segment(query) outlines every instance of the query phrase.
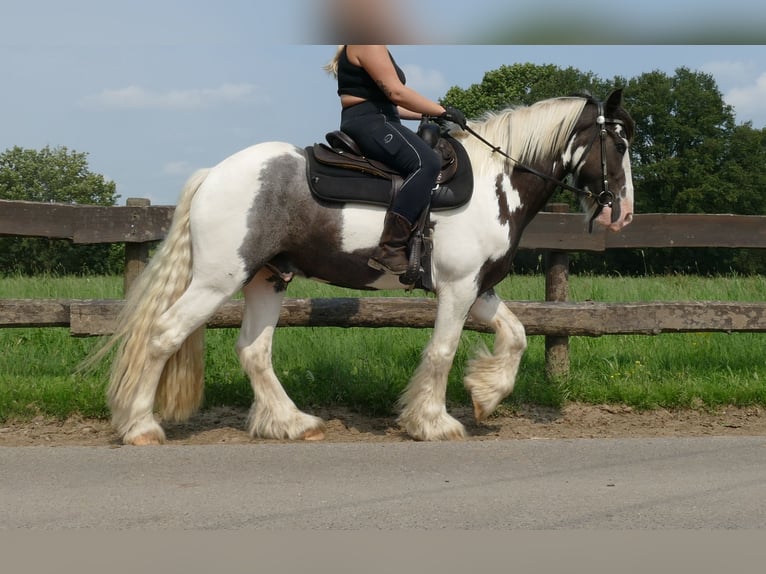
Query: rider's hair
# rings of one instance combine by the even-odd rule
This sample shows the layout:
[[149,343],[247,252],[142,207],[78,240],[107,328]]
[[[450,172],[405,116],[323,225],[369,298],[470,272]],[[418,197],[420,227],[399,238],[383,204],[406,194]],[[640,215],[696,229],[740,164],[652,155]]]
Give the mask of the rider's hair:
[[339,59],[345,45],[339,45],[333,58],[326,64],[322,68],[334,77],[337,77],[338,69],[338,63]]

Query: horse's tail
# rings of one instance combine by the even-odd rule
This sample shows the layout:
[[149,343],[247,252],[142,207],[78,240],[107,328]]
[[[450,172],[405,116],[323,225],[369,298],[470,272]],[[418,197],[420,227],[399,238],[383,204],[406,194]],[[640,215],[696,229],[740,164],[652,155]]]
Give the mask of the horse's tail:
[[[209,169],[202,169],[192,175],[186,183],[179,199],[168,234],[147,266],[130,288],[123,308],[117,319],[114,335],[85,364],[90,364],[101,358],[112,348],[118,346],[112,364],[107,397],[112,413],[114,426],[119,430],[130,421],[116,420],[122,418],[119,413],[129,413],[143,381],[143,366],[148,360],[148,346],[156,319],[166,311],[187,289],[192,277],[192,254],[190,228],[190,210],[193,197],[209,173]],[[163,419],[184,420],[198,409],[203,398],[204,380],[204,325],[189,336],[177,351],[166,362],[156,391],[155,402]]]

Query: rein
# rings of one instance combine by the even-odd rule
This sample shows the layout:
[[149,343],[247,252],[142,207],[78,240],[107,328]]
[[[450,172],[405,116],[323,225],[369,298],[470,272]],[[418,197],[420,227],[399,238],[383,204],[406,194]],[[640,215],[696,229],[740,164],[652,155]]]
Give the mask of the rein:
[[467,132],[492,149],[492,153],[497,152],[521,169],[583,197],[594,199],[598,205],[589,222],[589,232],[592,231],[593,222],[600,214],[604,207],[613,207],[614,195],[608,188],[606,151],[605,144],[607,132],[606,123],[622,125],[621,120],[611,120],[607,121],[604,115],[603,103],[597,101],[598,109],[596,122],[600,127],[599,132],[592,139],[577,165],[573,166],[573,172],[581,162],[582,163],[589,153],[595,141],[596,136],[600,136],[601,149],[602,187],[601,191],[597,194],[587,190],[573,186],[559,179],[524,164],[513,158],[499,147],[494,145],[468,126],[464,128]]

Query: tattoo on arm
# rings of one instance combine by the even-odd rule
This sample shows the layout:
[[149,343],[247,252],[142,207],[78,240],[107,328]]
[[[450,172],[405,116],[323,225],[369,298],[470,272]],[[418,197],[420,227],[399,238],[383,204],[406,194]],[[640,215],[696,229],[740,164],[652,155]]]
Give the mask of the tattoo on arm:
[[376,82],[379,88],[387,98],[391,99],[392,91],[387,88],[386,87],[383,82],[379,81]]

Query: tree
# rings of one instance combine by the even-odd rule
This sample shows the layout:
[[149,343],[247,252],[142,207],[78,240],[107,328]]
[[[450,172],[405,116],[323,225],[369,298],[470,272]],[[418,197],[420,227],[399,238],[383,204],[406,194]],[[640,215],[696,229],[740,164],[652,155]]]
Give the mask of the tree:
[[465,90],[455,86],[449,89],[443,99],[443,104],[459,108],[469,117],[477,117],[488,111],[495,111],[513,105],[528,105],[543,99],[588,91],[595,94],[606,94],[608,84],[591,73],[584,73],[571,67],[563,69],[553,65],[515,64],[502,66],[496,70],[485,73],[481,83],[472,85]]
[[51,148],[47,146],[41,150],[24,149],[19,147],[12,148],[0,155],[0,197],[7,199],[46,202],[105,205],[114,205],[118,197],[115,193],[115,182],[107,181],[102,175],[91,172],[87,162],[87,154],[69,150],[65,147]]
[[[632,79],[626,86],[626,106],[638,124],[637,135],[632,147],[637,212],[766,214],[766,163],[764,159],[764,132],[755,130],[748,124],[737,126],[733,109],[723,101],[723,97],[711,75],[681,67],[672,76],[656,71]],[[657,272],[675,271],[705,273],[718,273],[731,271],[752,272],[754,261],[764,259],[756,252],[746,252],[718,249],[657,249],[641,262]]]
[[735,126],[733,109],[725,103],[711,75],[679,68],[672,77],[658,71],[642,75],[629,81],[626,90],[626,105],[638,125],[637,136],[632,144],[634,177],[642,188],[637,205],[638,211],[685,212],[712,212],[710,201],[715,199],[712,189],[720,189],[719,169],[726,160],[726,154]]
[[[48,145],[40,151],[15,147],[0,154],[0,199],[79,204],[114,205],[117,199],[115,183],[107,180],[101,175],[90,172],[87,161],[87,154],[68,150],[65,146],[51,149]],[[118,273],[120,264],[119,254],[120,248],[107,245],[74,245],[64,240],[51,240],[42,238],[0,237],[0,273],[23,273],[27,274],[43,272],[62,273]]]

